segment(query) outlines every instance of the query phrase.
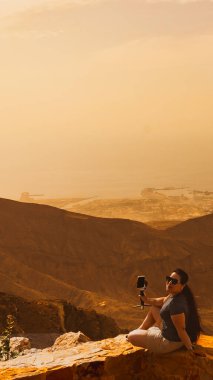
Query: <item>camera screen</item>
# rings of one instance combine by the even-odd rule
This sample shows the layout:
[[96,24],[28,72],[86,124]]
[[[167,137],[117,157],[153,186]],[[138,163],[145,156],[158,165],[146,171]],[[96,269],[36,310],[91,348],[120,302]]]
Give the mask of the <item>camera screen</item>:
[[145,276],[138,276],[137,281],[137,288],[143,288],[145,285]]

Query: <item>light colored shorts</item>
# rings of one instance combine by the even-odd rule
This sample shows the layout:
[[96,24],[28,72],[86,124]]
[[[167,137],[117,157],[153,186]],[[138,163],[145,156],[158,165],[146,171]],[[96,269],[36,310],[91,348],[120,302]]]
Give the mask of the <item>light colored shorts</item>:
[[176,350],[182,347],[183,343],[182,342],[178,342],[170,341],[164,338],[161,331],[158,327],[152,326],[154,327],[151,327],[147,330],[138,329],[131,331],[128,335],[128,341],[132,343],[133,345],[141,347],[148,349],[154,353],[157,353],[162,354],[171,352]]

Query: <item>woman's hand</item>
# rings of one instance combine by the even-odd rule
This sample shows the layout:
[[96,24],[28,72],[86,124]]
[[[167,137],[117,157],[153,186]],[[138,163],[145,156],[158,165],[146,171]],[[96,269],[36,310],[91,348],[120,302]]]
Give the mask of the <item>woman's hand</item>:
[[141,301],[142,299],[143,303],[148,303],[148,301],[149,303],[148,298],[144,292],[144,295],[139,295]]
[[189,351],[192,356],[195,356],[206,357],[206,353],[201,349],[195,346],[194,345],[192,350],[189,350]]
[[147,297],[145,293],[143,294],[145,295],[139,295],[140,298],[144,303],[149,305],[150,306],[162,307],[163,304],[166,298],[166,297],[155,298],[151,298]]

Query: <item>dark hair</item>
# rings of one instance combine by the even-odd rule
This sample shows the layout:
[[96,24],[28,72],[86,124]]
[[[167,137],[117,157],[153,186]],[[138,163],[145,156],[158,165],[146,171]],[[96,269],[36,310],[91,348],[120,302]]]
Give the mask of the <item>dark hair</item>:
[[194,296],[191,290],[187,284],[189,278],[187,273],[183,270],[179,268],[173,271],[178,274],[180,276],[180,280],[181,284],[185,285],[181,293],[185,296],[189,309],[189,316],[186,320],[186,330],[192,342],[196,342],[198,340],[200,333],[202,330],[200,323],[200,318]]

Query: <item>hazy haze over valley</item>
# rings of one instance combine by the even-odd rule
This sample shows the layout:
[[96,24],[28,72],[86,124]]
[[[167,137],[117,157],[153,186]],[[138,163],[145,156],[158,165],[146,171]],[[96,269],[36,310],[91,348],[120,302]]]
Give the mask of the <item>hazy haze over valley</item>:
[[137,196],[142,187],[176,185],[213,190],[212,173],[213,153],[212,149],[213,133],[212,125],[213,119],[212,99],[213,85],[213,5],[212,1],[148,1],[132,0],[122,1],[92,0],[88,1],[2,0],[0,4],[0,35],[1,51],[0,74],[1,87],[0,95],[1,128],[0,149],[1,197],[17,198],[22,191],[41,192],[48,196],[85,195],[112,196]]

